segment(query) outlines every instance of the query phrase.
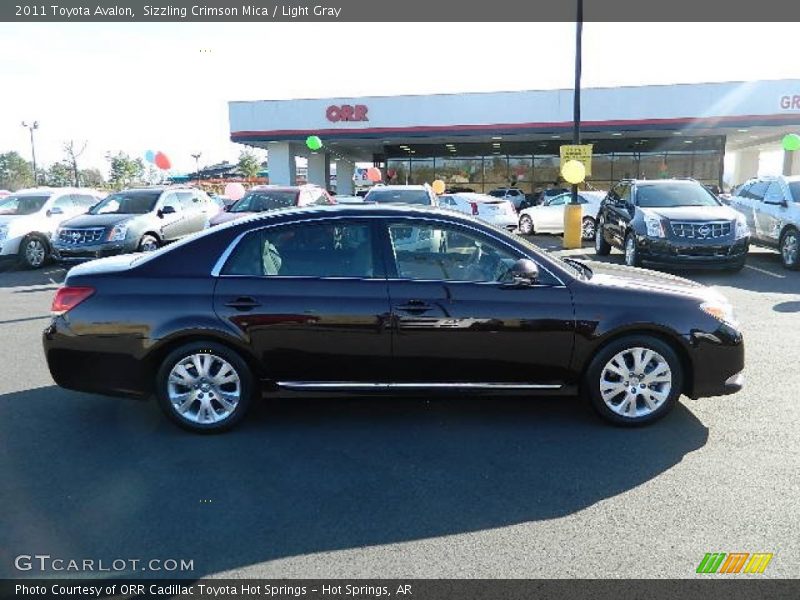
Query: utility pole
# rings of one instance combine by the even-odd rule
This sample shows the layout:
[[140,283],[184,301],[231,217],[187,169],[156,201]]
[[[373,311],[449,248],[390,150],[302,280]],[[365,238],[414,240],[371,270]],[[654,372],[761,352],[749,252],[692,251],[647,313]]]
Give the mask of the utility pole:
[[[573,145],[580,145],[581,98],[582,46],[583,10],[583,0],[577,0],[576,29],[575,54],[575,74],[574,87],[573,110]],[[578,185],[573,183],[571,202],[573,204],[578,204]]]
[[200,185],[199,161],[199,160],[202,154],[199,152],[190,155],[195,159],[196,167],[196,178],[198,186]]
[[30,123],[23,121],[22,126],[29,129],[30,135],[32,156],[33,172],[34,182],[34,186],[38,185],[38,180],[36,164],[35,148],[34,137],[34,130],[38,129],[39,125],[38,121],[34,121]]

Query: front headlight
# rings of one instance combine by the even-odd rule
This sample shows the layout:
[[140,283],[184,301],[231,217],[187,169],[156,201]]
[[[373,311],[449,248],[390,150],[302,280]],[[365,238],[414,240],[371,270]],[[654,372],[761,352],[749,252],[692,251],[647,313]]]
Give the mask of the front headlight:
[[714,300],[705,302],[700,305],[700,309],[720,321],[735,327],[737,326],[732,305],[724,300]]
[[740,239],[750,236],[750,232],[749,227],[743,215],[738,215],[735,224],[735,239],[739,240]]
[[109,234],[108,241],[114,242],[115,241],[123,241],[127,235],[128,227],[128,223],[123,223],[114,226]]
[[646,227],[646,234],[648,237],[663,238],[665,237],[664,227],[660,217],[646,214],[644,216],[644,220]]

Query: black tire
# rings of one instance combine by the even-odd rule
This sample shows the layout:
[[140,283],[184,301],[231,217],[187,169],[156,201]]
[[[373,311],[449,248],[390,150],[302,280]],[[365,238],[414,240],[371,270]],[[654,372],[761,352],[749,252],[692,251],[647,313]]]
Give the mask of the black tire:
[[[670,345],[658,338],[644,334],[638,334],[624,337],[613,341],[600,349],[592,360],[584,375],[583,392],[596,412],[604,419],[615,424],[625,426],[638,426],[651,423],[665,416],[674,406],[683,389],[684,375],[682,365],[676,353]],[[610,407],[603,398],[600,389],[600,380],[607,363],[620,353],[635,348],[644,348],[653,351],[665,359],[671,373],[671,385],[667,396],[656,408],[647,414],[633,418],[619,414]],[[642,397],[637,395],[636,405],[646,406]],[[635,383],[631,389],[636,388]]]
[[[781,257],[781,261],[784,267],[791,270],[800,270],[800,233],[795,227],[790,227],[782,234],[779,246],[779,250]],[[794,248],[793,254],[786,246],[793,244]]]
[[598,256],[606,256],[610,254],[611,250],[611,244],[605,239],[604,234],[603,222],[601,218],[598,223],[595,235],[595,251]]
[[139,252],[145,252],[152,251],[160,247],[160,241],[154,236],[150,234],[144,234],[136,247]]
[[[628,232],[625,238],[625,242],[623,248],[625,256],[624,261],[627,266],[636,267],[642,266],[638,248],[636,244],[635,236],[632,232]],[[629,255],[629,244],[632,248],[632,251]]]
[[595,238],[597,233],[596,226],[596,222],[594,218],[587,216],[582,219],[582,239],[586,241],[593,241]]
[[522,215],[519,220],[519,230],[522,235],[533,235],[535,232],[533,221],[529,215]]
[[[156,395],[160,407],[167,417],[180,427],[189,431],[200,433],[215,433],[230,429],[240,422],[250,407],[254,393],[254,377],[247,363],[234,351],[223,345],[213,342],[191,342],[171,351],[162,362],[156,376]],[[183,417],[170,399],[169,376],[175,366],[192,355],[208,355],[212,357],[212,368],[216,363],[214,359],[222,359],[235,373],[239,381],[239,396],[235,408],[225,417],[213,422],[198,422],[194,418],[193,408],[197,408],[198,417],[203,405],[199,397],[206,393],[213,397],[215,392],[219,395],[219,389],[210,385],[210,390],[179,386],[178,389],[188,389],[194,396],[187,411],[188,417]],[[208,405],[218,410],[225,410],[221,402],[208,399]],[[218,369],[217,374],[227,374],[227,367]],[[208,410],[203,413],[208,417]],[[220,416],[214,411],[214,416]]]
[[25,237],[20,244],[18,254],[20,266],[26,269],[38,269],[44,265],[50,255],[50,247],[47,239],[38,234],[32,234]]

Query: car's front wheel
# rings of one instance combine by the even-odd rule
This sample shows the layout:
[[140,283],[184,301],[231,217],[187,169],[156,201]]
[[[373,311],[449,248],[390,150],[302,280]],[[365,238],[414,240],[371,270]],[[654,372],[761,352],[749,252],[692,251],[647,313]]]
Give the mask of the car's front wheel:
[[584,217],[582,221],[582,236],[583,240],[594,240],[596,233],[596,224],[595,220],[591,217]]
[[527,215],[521,215],[519,222],[519,228],[520,232],[524,235],[530,235],[534,233],[534,225],[532,219]]
[[632,335],[613,341],[598,352],[586,372],[584,384],[592,406],[603,418],[617,424],[635,426],[655,421],[669,412],[681,394],[683,383],[683,371],[681,363],[673,349],[664,341],[648,335]]
[[19,259],[22,266],[28,269],[39,269],[45,262],[49,253],[49,246],[46,240],[42,237],[38,235],[30,235],[22,240],[19,251]]
[[171,352],[163,361],[156,376],[156,391],[160,407],[170,419],[181,427],[190,431],[206,433],[222,431],[231,428],[243,418],[250,405],[253,392],[254,378],[247,364],[237,353],[222,345],[211,342],[197,342],[184,345]]
[[158,249],[160,244],[158,239],[152,235],[146,233],[141,239],[138,245],[138,250],[141,252],[150,252],[154,251]]
[[793,270],[800,270],[800,233],[795,228],[790,228],[782,235],[780,246],[780,251],[782,263],[785,268]]

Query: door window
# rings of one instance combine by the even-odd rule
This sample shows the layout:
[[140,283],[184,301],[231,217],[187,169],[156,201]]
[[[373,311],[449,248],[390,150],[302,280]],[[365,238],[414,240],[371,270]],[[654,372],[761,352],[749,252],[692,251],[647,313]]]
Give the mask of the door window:
[[503,282],[512,280],[510,272],[517,258],[510,250],[478,234],[458,228],[441,224],[409,221],[389,225],[389,233],[398,277],[416,280],[436,280],[486,282]]
[[72,196],[63,196],[56,199],[53,203],[53,208],[61,209],[60,210],[62,214],[72,214],[75,210],[75,206],[71,197]]
[[168,193],[163,197],[162,204],[162,209],[168,206],[173,207],[176,213],[181,211],[181,204],[175,193]]
[[769,186],[764,196],[764,200],[766,203],[779,204],[785,201],[785,195],[779,183],[777,182],[772,182]]
[[176,194],[178,201],[183,209],[190,210],[196,207],[199,207],[199,203],[193,192],[180,192]]
[[548,206],[561,206],[565,205],[570,198],[570,196],[566,194],[562,194],[553,198],[549,201]]
[[72,196],[74,204],[82,211],[85,211],[91,208],[100,201],[99,199],[93,196],[86,194],[77,194]]
[[770,182],[762,181],[758,181],[753,184],[746,192],[746,197],[759,201],[763,200]]
[[382,276],[376,266],[370,225],[338,221],[272,227],[253,232],[245,236],[231,255],[222,272],[226,275],[269,276],[339,277],[369,278]]

